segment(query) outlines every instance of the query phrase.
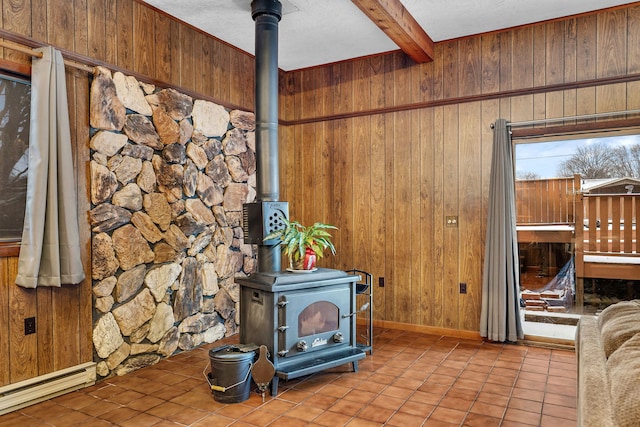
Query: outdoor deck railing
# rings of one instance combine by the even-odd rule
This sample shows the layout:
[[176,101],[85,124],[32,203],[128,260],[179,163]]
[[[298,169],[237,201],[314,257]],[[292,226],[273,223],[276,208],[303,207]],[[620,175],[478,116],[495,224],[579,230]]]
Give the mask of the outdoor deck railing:
[[583,198],[584,215],[583,226],[583,239],[585,253],[614,254],[637,254],[636,246],[637,238],[637,230],[636,223],[639,194],[597,194],[593,195],[585,194]]
[[516,194],[516,209],[517,223],[522,225],[529,224],[573,223],[575,218],[575,198],[580,186],[580,180],[575,178],[553,178],[541,180],[517,180],[515,184]]

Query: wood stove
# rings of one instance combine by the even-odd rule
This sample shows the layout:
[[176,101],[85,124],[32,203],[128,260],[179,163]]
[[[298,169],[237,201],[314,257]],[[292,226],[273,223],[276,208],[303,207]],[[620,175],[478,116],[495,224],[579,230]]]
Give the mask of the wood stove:
[[276,370],[271,389],[271,395],[277,395],[278,379],[288,380],[351,362],[355,372],[358,368],[358,361],[365,357],[365,352],[356,345],[356,309],[355,286],[360,277],[338,270],[320,268],[316,271],[306,274],[287,272],[258,272],[249,277],[236,279],[240,286],[240,343],[246,344],[266,345]]

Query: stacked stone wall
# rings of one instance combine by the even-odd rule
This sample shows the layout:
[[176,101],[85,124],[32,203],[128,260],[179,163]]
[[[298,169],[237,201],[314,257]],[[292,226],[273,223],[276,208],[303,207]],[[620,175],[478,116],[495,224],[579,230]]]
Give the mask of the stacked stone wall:
[[91,159],[90,166],[91,184],[92,270],[94,305],[93,341],[99,376],[120,375],[157,362],[162,358],[237,333],[239,320],[239,290],[234,277],[248,275],[256,269],[256,255],[253,246],[244,244],[241,223],[243,203],[255,200],[255,118],[252,113],[226,109],[212,102],[194,99],[173,89],[161,89],[139,82],[133,77],[97,67],[91,87]]

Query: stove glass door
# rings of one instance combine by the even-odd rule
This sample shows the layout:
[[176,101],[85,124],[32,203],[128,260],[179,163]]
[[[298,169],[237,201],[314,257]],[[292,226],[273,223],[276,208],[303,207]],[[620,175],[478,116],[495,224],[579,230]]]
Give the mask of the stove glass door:
[[336,286],[306,289],[287,293],[281,296],[280,300],[286,300],[279,317],[280,326],[285,325],[280,340],[279,350],[284,350],[285,358],[344,345],[350,345],[350,323],[351,317],[341,318],[345,314],[349,315],[352,302],[351,287],[349,283]]

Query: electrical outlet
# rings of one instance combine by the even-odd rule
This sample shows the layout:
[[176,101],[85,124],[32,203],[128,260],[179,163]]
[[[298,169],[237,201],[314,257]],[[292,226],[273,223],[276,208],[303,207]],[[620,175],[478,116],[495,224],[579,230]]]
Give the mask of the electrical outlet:
[[384,281],[384,277],[379,277],[378,282],[379,280],[379,287],[384,287],[385,285]]
[[446,227],[457,228],[458,226],[458,216],[446,216]]
[[24,321],[24,325],[25,335],[33,334],[36,333],[36,319],[35,317],[31,317],[29,318],[25,318]]
[[463,282],[461,282],[460,285],[460,293],[462,294],[466,294],[467,292],[467,284]]

